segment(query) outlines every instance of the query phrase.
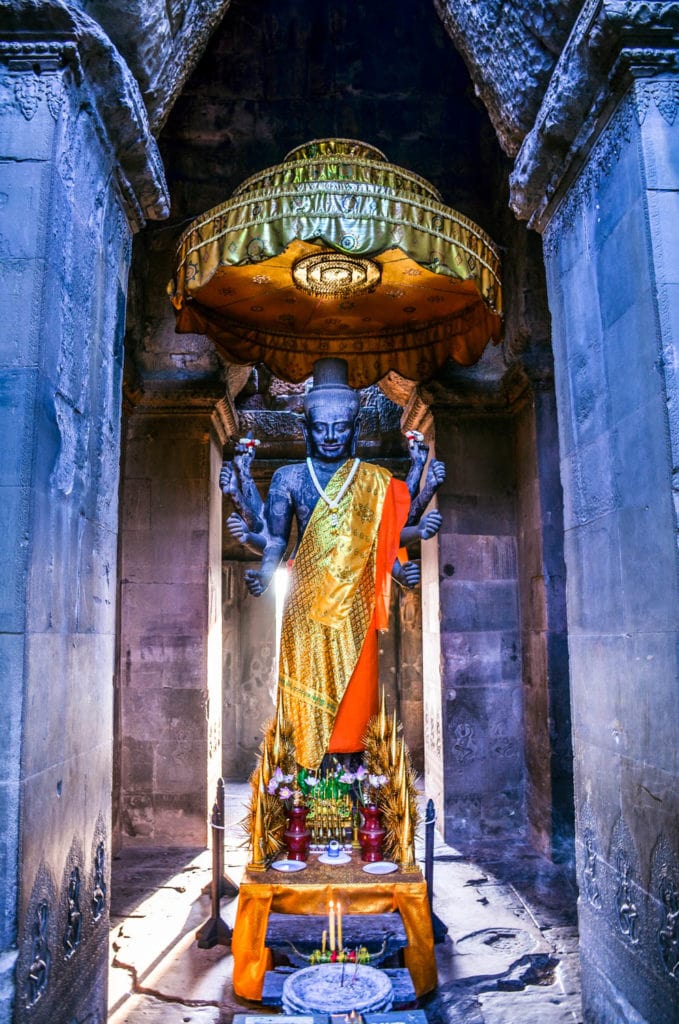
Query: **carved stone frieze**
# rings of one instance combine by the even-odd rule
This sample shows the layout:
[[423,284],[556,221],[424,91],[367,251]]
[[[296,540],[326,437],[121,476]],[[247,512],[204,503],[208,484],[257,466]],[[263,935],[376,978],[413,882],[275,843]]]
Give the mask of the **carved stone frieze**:
[[[677,31],[679,27],[679,3],[616,2],[611,0],[587,0],[556,66],[533,128],[524,140],[511,176],[511,205],[517,215],[542,231],[551,216],[550,203],[576,172],[578,164],[584,162],[598,135],[606,126],[612,112],[637,78],[649,79],[676,76],[679,66]],[[673,102],[664,90],[660,102]]]
[[572,185],[550,221],[543,234],[544,249],[547,256],[554,256],[559,250],[561,239],[573,226],[580,210],[591,203],[603,179],[619,161],[622,150],[631,140],[636,117],[632,96],[628,96],[623,101],[590,154],[586,165]]
[[629,94],[620,105],[590,152],[586,165],[572,184],[544,231],[543,240],[546,255],[552,256],[557,253],[563,236],[573,225],[580,210],[592,204],[604,178],[609,175],[619,160],[624,149],[632,140],[635,122],[639,125],[643,124],[651,107],[655,106],[667,124],[671,126],[678,124],[677,113],[679,106],[679,82],[672,80],[643,80],[635,82]]
[[[27,121],[33,120],[44,101],[53,119],[58,117],[63,104],[63,92],[60,72],[69,67],[72,72],[71,87],[83,91],[82,104],[96,113],[95,127],[105,135],[105,146],[114,154],[116,178],[131,227],[136,231],[149,219],[161,219],[169,214],[169,202],[161,157],[150,130],[146,113],[137,84],[122,58],[98,24],[76,5],[66,5],[55,0],[47,0],[37,5],[27,0],[15,0],[0,7],[0,64],[4,69],[5,83],[10,84],[16,108]],[[29,36],[26,25],[32,26]]]

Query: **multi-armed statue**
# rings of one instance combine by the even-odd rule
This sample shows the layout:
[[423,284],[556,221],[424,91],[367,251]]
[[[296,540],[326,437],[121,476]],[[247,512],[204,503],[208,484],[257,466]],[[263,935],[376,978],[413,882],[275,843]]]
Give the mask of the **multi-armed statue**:
[[273,475],[266,503],[262,501],[250,471],[257,443],[249,438],[239,442],[233,462],[224,464],[220,479],[222,490],[232,497],[236,510],[227,521],[233,536],[261,555],[260,568],[245,570],[246,585],[253,595],[263,594],[286,553],[294,518],[297,526],[297,546],[289,564],[290,577],[283,616],[279,670],[279,700],[284,718],[293,730],[297,764],[316,769],[326,753],[349,753],[361,750],[366,723],[378,710],[377,631],[388,627],[390,578],[409,588],[419,583],[419,565],[399,556],[399,549],[418,539],[432,538],[442,525],[439,511],[424,512],[445,475],[444,463],[432,459],[421,482],[428,452],[419,435],[408,438],[411,466],[405,482],[394,479],[387,470],[355,458],[359,396],[347,383],[347,365],[340,359],[322,359],[315,364],[313,386],[304,399],[304,428],[307,445],[307,462],[283,466]]

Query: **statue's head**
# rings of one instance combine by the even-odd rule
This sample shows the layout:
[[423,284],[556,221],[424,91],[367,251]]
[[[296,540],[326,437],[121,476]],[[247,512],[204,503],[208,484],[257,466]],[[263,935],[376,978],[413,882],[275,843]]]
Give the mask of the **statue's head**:
[[314,365],[313,385],[304,398],[305,433],[307,442],[307,451],[312,457],[331,462],[343,460],[354,454],[360,405],[358,393],[348,385],[347,363],[342,359],[327,358],[316,361]]

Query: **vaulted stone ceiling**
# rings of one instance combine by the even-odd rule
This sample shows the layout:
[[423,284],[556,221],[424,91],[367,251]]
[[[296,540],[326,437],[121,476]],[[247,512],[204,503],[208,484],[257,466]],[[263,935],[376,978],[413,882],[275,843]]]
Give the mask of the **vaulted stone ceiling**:
[[[248,176],[281,160],[290,149],[312,138],[338,136],[363,139],[384,151],[389,160],[427,177],[440,191],[445,201],[481,225],[508,252],[507,273],[518,281],[506,306],[509,341],[536,336],[515,303],[524,301],[534,285],[526,283],[525,229],[519,229],[508,207],[508,178],[511,162],[498,143],[496,130],[506,150],[513,153],[533,114],[568,26],[569,4],[550,5],[554,16],[542,18],[543,38],[537,36],[536,20],[521,17],[530,4],[462,3],[435,6],[433,0],[238,0],[223,2],[92,0],[85,5],[87,14],[98,19],[128,60],[139,82],[160,144],[172,200],[171,222],[149,227],[137,241],[131,288],[128,347],[143,380],[207,380],[217,372],[212,345],[196,336],[176,337],[164,287],[172,272],[174,243],[186,222],[222,201]],[[485,64],[473,83],[465,59],[474,72],[476,59]],[[465,47],[450,38],[459,32]],[[481,97],[497,123],[492,124]]]
[[[432,0],[444,24],[465,61],[477,91],[486,106],[503,148],[513,156],[531,125],[555,63],[583,0],[563,0],[553,3],[537,3],[532,0]],[[230,6],[230,0],[83,0],[83,10],[100,23],[126,59],[140,84],[154,131],[159,131],[182,87],[195,66],[209,38]],[[259,0],[234,0],[249,13],[254,28],[261,12]]]

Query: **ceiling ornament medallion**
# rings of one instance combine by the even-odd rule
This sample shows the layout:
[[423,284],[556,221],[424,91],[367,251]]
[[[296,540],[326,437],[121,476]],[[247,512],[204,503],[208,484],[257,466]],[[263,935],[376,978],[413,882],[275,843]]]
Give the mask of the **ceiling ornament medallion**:
[[499,342],[502,323],[502,296],[499,252],[490,238],[468,218],[443,204],[435,186],[408,170],[389,163],[381,151],[366,143],[342,138],[311,141],[291,151],[281,164],[263,170],[244,181],[225,202],[195,219],[179,240],[176,272],[167,289],[175,310],[177,332],[207,334],[229,363],[265,363],[274,374],[293,383],[306,379],[318,357],[338,355],[347,361],[351,386],[360,387],[376,382],[392,371],[411,381],[427,380],[451,357],[464,366],[477,362],[489,341]]
[[372,291],[381,280],[381,267],[369,258],[351,256],[333,251],[326,251],[303,257],[295,262],[292,267],[292,278],[296,287],[312,296],[321,297],[346,298],[360,293]]

